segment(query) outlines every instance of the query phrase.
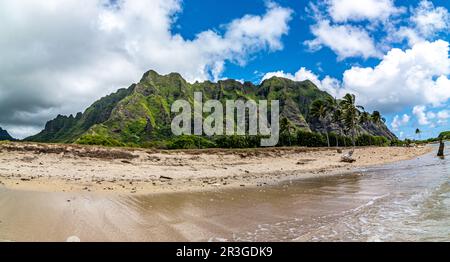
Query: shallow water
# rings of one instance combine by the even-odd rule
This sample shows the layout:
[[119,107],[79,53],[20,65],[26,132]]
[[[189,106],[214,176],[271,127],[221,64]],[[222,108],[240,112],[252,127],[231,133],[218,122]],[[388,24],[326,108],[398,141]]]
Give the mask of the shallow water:
[[89,194],[44,193],[12,191],[0,188],[0,240],[17,241],[64,241],[73,235],[84,241],[295,241],[450,241],[450,156],[439,160],[434,153],[416,159],[364,170],[352,174],[291,182],[276,186],[252,189],[241,189],[204,193],[169,194],[146,196],[105,196]]

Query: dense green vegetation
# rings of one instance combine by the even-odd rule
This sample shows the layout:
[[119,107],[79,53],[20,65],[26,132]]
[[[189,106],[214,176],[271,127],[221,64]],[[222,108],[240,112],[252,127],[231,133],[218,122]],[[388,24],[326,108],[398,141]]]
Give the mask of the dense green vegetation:
[[444,131],[446,132],[442,132],[439,136],[438,138],[441,139],[450,139],[450,131]]
[[[374,136],[369,134],[363,130],[365,126],[370,124],[376,126],[384,125],[385,120],[378,111],[375,111],[371,114],[365,111],[364,107],[356,105],[356,97],[351,94],[346,94],[341,100],[328,97],[314,101],[311,106],[311,113],[313,117],[317,118],[325,129],[323,133],[325,134],[328,147],[334,143],[338,146],[340,144],[349,145],[349,138],[352,145],[355,146],[367,146],[371,145],[384,146],[390,144],[390,140],[384,136]],[[343,135],[335,134],[330,139],[329,128],[325,123],[325,119],[331,119],[334,124],[343,125]],[[392,141],[396,140],[395,137]]]
[[[418,139],[412,140],[413,139],[397,140],[391,141],[391,145],[396,146],[407,146],[415,144],[423,144],[434,143],[438,142],[442,139],[443,140],[449,140],[450,138],[450,131],[446,131],[441,133],[440,134],[438,137],[425,139],[423,140]],[[416,135],[418,135],[422,132],[417,132],[418,128],[416,131]]]
[[170,126],[174,115],[170,109],[173,102],[182,98],[192,105],[194,100],[194,92],[202,92],[204,101],[212,99],[221,101],[223,104],[227,100],[279,100],[281,123],[280,146],[298,145],[305,146],[325,146],[382,144],[386,142],[374,137],[384,137],[388,140],[397,139],[382,121],[377,122],[375,111],[370,120],[361,122],[367,115],[354,105],[354,95],[337,101],[328,94],[320,90],[310,81],[297,82],[282,78],[274,77],[264,81],[259,86],[249,82],[243,83],[233,80],[226,80],[215,83],[209,81],[191,84],[187,82],[177,73],[162,76],[153,71],[148,71],[142,78],[139,83],[98,100],[83,113],[79,113],[74,116],[59,116],[48,122],[42,132],[25,140],[29,141],[85,144],[92,145],[172,148],[194,148],[217,147],[231,148],[260,146],[260,136],[243,136],[197,137],[189,136],[173,137]]

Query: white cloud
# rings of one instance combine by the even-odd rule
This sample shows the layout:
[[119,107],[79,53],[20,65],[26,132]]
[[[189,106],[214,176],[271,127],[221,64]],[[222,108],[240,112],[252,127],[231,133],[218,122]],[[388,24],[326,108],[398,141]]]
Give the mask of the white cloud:
[[400,127],[404,126],[408,124],[410,120],[410,116],[406,114],[405,114],[401,117],[398,115],[395,116],[391,124],[392,127],[394,131],[398,131]]
[[[365,106],[369,110],[378,110],[386,114],[393,114],[415,106],[414,113],[422,124],[427,124],[431,120],[439,117],[439,113],[425,112],[425,106],[419,108],[415,105],[424,105],[437,107],[446,103],[450,98],[450,81],[448,77],[450,73],[449,44],[442,40],[432,42],[421,42],[406,50],[393,49],[386,54],[378,65],[374,67],[354,67],[344,72],[342,82],[335,78],[328,76],[322,79],[310,70],[302,68],[294,74],[281,71],[268,73],[263,77],[266,79],[272,76],[279,76],[298,81],[309,79],[321,89],[336,97],[341,97],[347,93],[356,94],[358,104]],[[393,126],[406,118],[398,118]],[[446,114],[441,112],[441,118]]]
[[170,31],[176,20],[176,14],[182,11],[181,0],[122,0],[112,7],[109,0],[51,0],[45,1],[23,0],[2,0],[0,6],[0,125],[8,126],[12,134],[21,137],[31,128],[42,127],[45,121],[61,113],[73,113],[82,110],[96,99],[121,87],[125,87],[138,80],[143,73],[149,69],[154,69],[162,73],[179,72],[190,81],[221,78],[226,60],[243,66],[252,54],[263,50],[274,51],[283,49],[281,37],[288,33],[292,10],[268,2],[266,13],[261,15],[248,15],[224,25],[222,34],[211,30],[200,32],[192,39],[186,39]]
[[428,125],[432,123],[428,119],[426,111],[426,107],[421,105],[422,106],[415,106],[412,111],[414,115],[415,115],[417,119],[419,124],[422,125]]
[[438,123],[440,124],[447,123],[447,121],[450,117],[450,110],[442,110],[437,113]]
[[380,55],[372,38],[367,31],[361,28],[350,25],[330,25],[330,21],[326,20],[323,20],[312,26],[311,31],[315,38],[316,39],[305,41],[310,50],[315,51],[320,49],[324,46],[328,47],[334,51],[338,56],[338,60],[342,60],[346,58],[355,57],[362,57],[366,59],[372,57],[379,57]]
[[413,108],[413,113],[417,119],[418,124],[421,125],[428,125],[428,127],[433,128],[437,126],[439,123],[439,125],[446,124],[448,119],[450,118],[450,110],[445,109],[437,112],[429,111],[428,112],[426,107],[422,105],[418,105]]
[[388,40],[396,42],[406,39],[411,47],[414,44],[428,40],[433,40],[438,33],[448,31],[450,27],[450,15],[447,9],[441,6],[435,7],[433,3],[426,0],[422,0],[417,7],[411,10],[411,15],[409,18],[408,26],[401,26],[397,28],[395,25],[389,25],[387,31],[389,36]]
[[374,67],[353,67],[345,72],[343,78],[343,89],[347,92],[356,94],[360,103],[370,108],[382,110],[387,113],[391,113],[400,111],[405,108],[410,108],[417,104],[438,106],[448,101],[450,97],[450,81],[448,77],[450,73],[449,43],[442,40],[432,42],[424,42],[418,43],[410,49],[404,50],[394,48],[385,55],[380,63]]
[[366,20],[385,20],[391,16],[398,13],[402,11],[401,9],[397,8],[392,0],[360,0],[356,1],[352,0],[328,0],[329,8],[329,13],[335,22],[359,21]]
[[433,35],[437,32],[445,30],[449,28],[450,24],[450,16],[447,9],[443,7],[435,7],[433,3],[426,0],[422,0],[417,8],[413,11],[413,15],[411,18],[411,20],[415,25],[417,29],[421,34],[425,36],[429,36]]

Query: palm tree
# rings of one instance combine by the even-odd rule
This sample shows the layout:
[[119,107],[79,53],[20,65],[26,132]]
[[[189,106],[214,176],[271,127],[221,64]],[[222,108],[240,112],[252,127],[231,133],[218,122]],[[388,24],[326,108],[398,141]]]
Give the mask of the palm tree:
[[291,139],[291,132],[293,128],[293,127],[289,120],[285,117],[284,117],[281,119],[280,126],[281,133],[287,133],[288,137],[289,145],[292,146]]
[[359,123],[360,122],[361,124],[365,124],[371,121],[371,117],[369,113],[365,111],[360,115]]
[[[327,96],[325,100],[327,111],[331,113],[331,115],[333,122],[337,123],[341,122],[342,118],[342,111],[338,100],[337,99],[330,96]],[[339,147],[339,138],[337,133],[336,136],[336,147]]]
[[[325,122],[325,118],[327,117],[328,113],[328,109],[326,104],[323,100],[317,99],[319,100],[316,100],[312,103],[310,112],[312,116],[318,118],[322,126],[325,127],[326,123]],[[328,147],[330,147],[330,143],[329,139],[328,130],[326,127],[326,135]]]
[[355,142],[356,128],[358,124],[360,118],[361,112],[358,110],[360,109],[364,110],[364,107],[356,105],[356,100],[355,95],[351,94],[346,94],[343,98],[341,102],[341,105],[343,109],[343,115],[344,123],[349,131],[351,132],[353,147],[355,147]]
[[421,134],[422,132],[418,127],[415,131],[416,136],[420,137],[419,138],[420,141],[421,139]]
[[383,117],[382,116],[379,111],[375,111],[373,112],[371,117],[373,122],[377,125],[378,125],[382,122],[385,123],[386,121],[387,120]]

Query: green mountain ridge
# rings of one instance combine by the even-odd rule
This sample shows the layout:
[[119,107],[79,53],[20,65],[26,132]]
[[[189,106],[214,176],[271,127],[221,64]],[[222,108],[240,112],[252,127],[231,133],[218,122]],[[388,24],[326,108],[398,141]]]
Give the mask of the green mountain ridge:
[[14,141],[15,139],[5,130],[0,127],[0,141]]
[[[298,82],[283,78],[275,77],[265,80],[259,86],[249,82],[241,83],[232,79],[220,81],[216,83],[208,81],[203,82],[189,83],[178,73],[173,73],[163,76],[152,70],[144,74],[140,81],[126,89],[121,89],[114,93],[98,100],[83,113],[67,116],[60,115],[46,124],[45,129],[38,134],[25,139],[26,141],[64,143],[78,143],[95,138],[92,144],[144,146],[152,142],[166,140],[173,137],[170,126],[174,116],[170,109],[173,102],[179,99],[184,99],[193,105],[194,97],[194,92],[202,92],[204,101],[211,99],[222,101],[242,99],[263,100],[280,100],[280,118],[286,118],[295,129],[309,132],[313,131],[318,132],[329,131],[344,135],[345,128],[340,123],[336,123],[329,119],[321,123],[310,115],[310,106],[316,99],[324,99],[331,95],[320,90],[309,80]],[[375,124],[368,122],[359,126],[357,130],[358,135],[366,134],[374,136],[383,136],[390,140],[396,140],[395,135],[382,123]]]

